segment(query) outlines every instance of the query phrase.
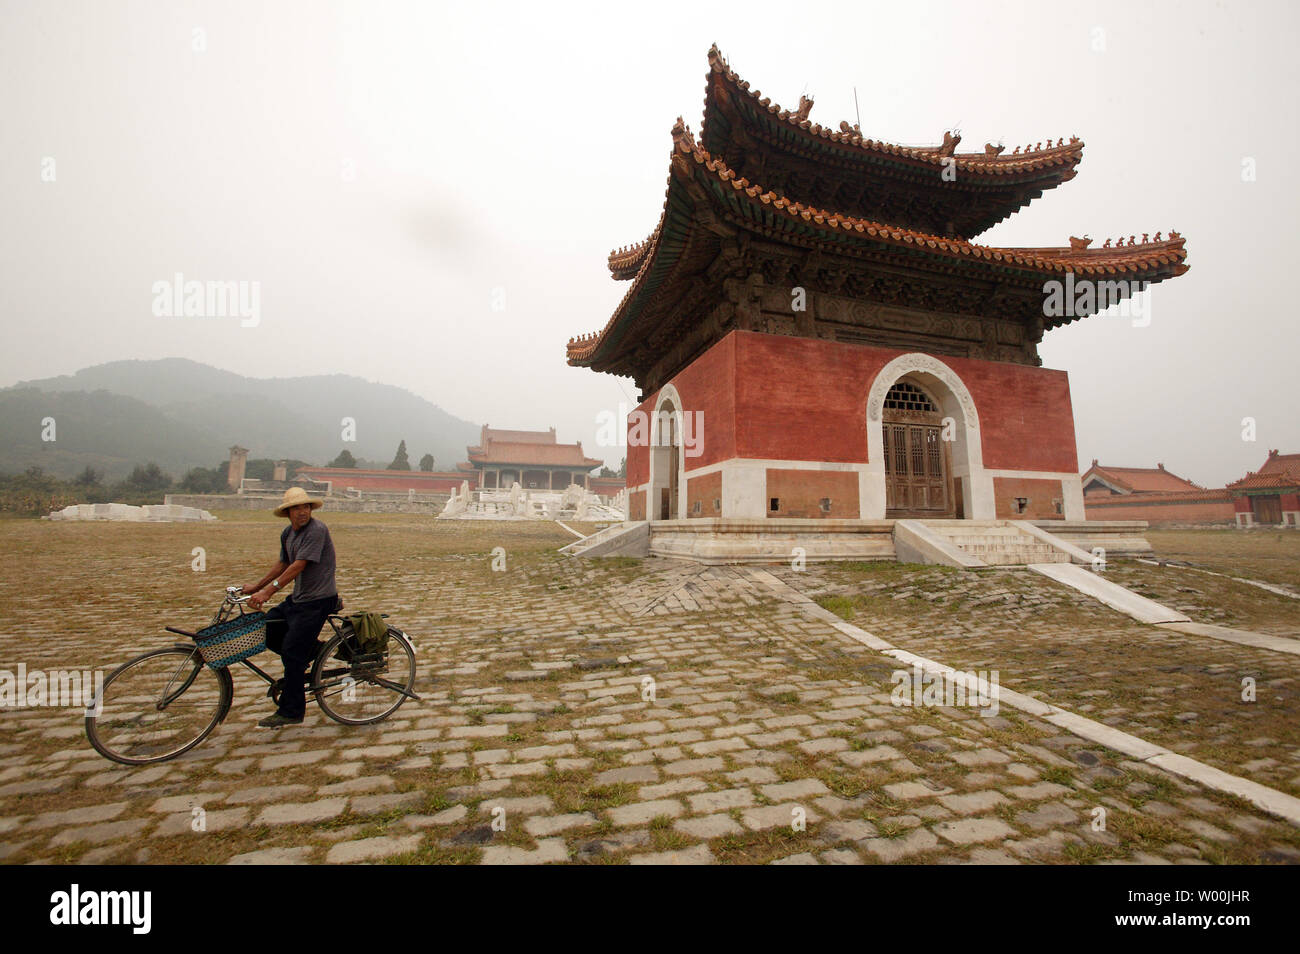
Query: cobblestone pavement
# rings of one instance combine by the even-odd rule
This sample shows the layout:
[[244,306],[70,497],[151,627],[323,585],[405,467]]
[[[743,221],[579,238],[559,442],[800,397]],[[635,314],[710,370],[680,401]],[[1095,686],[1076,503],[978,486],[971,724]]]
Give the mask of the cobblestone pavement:
[[[774,571],[793,586],[897,646],[961,669],[998,669],[1003,686],[1032,695],[1219,768],[1294,795],[1300,795],[1300,658],[1140,624],[1073,590],[1024,570],[971,573],[934,567],[877,566],[860,568],[823,567],[804,574]],[[1127,563],[1106,574],[1143,592],[1174,589],[1162,568]],[[1254,702],[1243,701],[1243,680],[1253,680]],[[1262,591],[1261,600],[1287,601]],[[1200,622],[1194,606],[1187,609]]]
[[[0,859],[10,862],[157,862],[759,863],[1300,862],[1300,832],[1239,800],[1207,791],[1007,709],[988,719],[972,708],[891,705],[895,664],[780,600],[742,568],[707,568],[657,559],[584,561],[553,552],[572,537],[552,525],[486,525],[323,514],[336,537],[342,591],[352,608],[382,608],[417,641],[421,696],[379,727],[334,725],[311,705],[305,725],[272,732],[254,726],[269,709],[260,684],[239,674],[233,714],[215,734],[182,759],[147,768],[115,767],[87,747],[77,709],[13,708],[0,715]],[[4,595],[0,669],[107,667],[143,649],[166,644],[162,623],[194,624],[221,589],[273,557],[276,522],[227,514],[213,527],[0,524],[0,569],[32,582]],[[923,618],[907,633],[882,614],[880,636],[953,665],[1001,669],[1003,683],[1037,684],[1045,696],[1100,718],[1127,718],[1132,708],[1114,703],[1114,675],[1135,666],[1132,645],[1154,633],[1104,609],[1073,635],[1057,630],[1044,606],[961,638],[965,615],[901,596],[897,615]],[[1195,671],[1148,675],[1152,698],[1136,715],[1170,709],[1170,692],[1213,693],[1243,666],[1255,666],[1294,716],[1294,672],[1248,648],[1161,633],[1170,653]],[[1295,739],[1264,720],[1230,722],[1220,729],[1278,763],[1253,776],[1276,784],[1297,773]],[[862,590],[864,573],[811,566],[806,574],[778,572],[791,585],[824,595]],[[1115,656],[1081,676],[1072,665],[1071,639]],[[1158,726],[1181,742],[1201,744],[1209,717]],[[894,596],[914,577],[923,590],[933,571],[891,566]],[[951,623],[944,637],[924,634],[930,612]],[[191,547],[207,548],[207,573],[190,572]],[[1012,659],[1009,649],[1025,643],[1042,648],[1042,657]],[[507,551],[507,571],[491,572],[492,550]],[[1172,708],[1193,710],[1199,701],[1179,699]]]

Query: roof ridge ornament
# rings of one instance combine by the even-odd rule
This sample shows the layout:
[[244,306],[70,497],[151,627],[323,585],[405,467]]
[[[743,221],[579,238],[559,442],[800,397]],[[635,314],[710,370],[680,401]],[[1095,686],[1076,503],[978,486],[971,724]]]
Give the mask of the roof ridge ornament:
[[938,155],[946,157],[950,157],[954,155],[957,146],[962,140],[960,133],[954,135],[952,131],[945,130],[942,144],[938,149]]
[[691,150],[696,150],[696,143],[694,137],[684,120],[679,114],[672,128],[671,133],[675,146],[683,142]]

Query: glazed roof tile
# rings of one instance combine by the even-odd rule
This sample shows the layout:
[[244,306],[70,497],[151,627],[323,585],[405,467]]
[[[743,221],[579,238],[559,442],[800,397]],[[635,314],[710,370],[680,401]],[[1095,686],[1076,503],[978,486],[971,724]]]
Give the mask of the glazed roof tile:
[[1083,476],[1084,483],[1091,476],[1097,475],[1121,488],[1135,493],[1150,492],[1171,492],[1203,488],[1191,481],[1180,477],[1160,467],[1154,468],[1134,468],[1116,467],[1094,464]]
[[[1069,170],[1066,180],[1074,175],[1073,168],[1081,159],[1084,143],[1074,136],[1067,143],[1062,136],[1054,147],[1049,140],[1045,148],[1040,141],[1033,147],[1016,147],[1012,153],[986,151],[982,153],[957,153],[947,146],[921,147],[900,145],[863,137],[859,131],[842,122],[838,131],[812,122],[798,112],[782,108],[756,90],[731,69],[715,44],[708,53],[710,73],[718,75],[768,113],[794,128],[825,141],[875,154],[907,158],[931,164],[940,169],[949,155],[956,161],[956,171],[989,176],[1002,176],[1051,168]],[[707,113],[700,138],[708,134]]]
[[1228,489],[1243,490],[1300,488],[1300,472],[1284,472],[1263,473],[1253,473],[1226,485]]
[[588,458],[584,455],[580,444],[545,444],[534,442],[511,442],[494,440],[485,448],[470,448],[470,462],[477,464],[492,463],[511,464],[519,466],[555,466],[591,468],[602,464],[603,460]]
[[481,431],[481,442],[501,441],[519,443],[553,444],[557,443],[555,430],[539,431],[496,429],[484,425]]
[[1257,473],[1264,474],[1278,472],[1300,473],[1300,454],[1281,454],[1274,449]]

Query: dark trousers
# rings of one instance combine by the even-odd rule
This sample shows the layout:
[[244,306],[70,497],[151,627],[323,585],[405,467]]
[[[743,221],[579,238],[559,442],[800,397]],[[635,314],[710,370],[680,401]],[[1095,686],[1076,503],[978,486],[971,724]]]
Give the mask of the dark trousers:
[[304,670],[315,658],[320,647],[317,638],[329,615],[338,609],[339,601],[337,595],[299,603],[291,596],[267,612],[267,646],[280,654],[283,661],[285,674],[278,709],[281,715],[294,719],[304,717],[306,708]]

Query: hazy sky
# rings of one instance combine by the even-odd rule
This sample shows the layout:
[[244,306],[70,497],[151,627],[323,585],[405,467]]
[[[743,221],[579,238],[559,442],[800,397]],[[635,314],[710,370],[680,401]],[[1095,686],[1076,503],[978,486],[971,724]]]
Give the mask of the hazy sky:
[[[811,93],[814,122],[853,121],[855,86],[864,135],[904,144],[936,144],[946,128],[961,127],[964,150],[1078,136],[1088,144],[1077,177],[976,240],[999,246],[1065,245],[1070,234],[1104,238],[1178,229],[1187,239],[1189,273],[1152,289],[1150,326],[1098,316],[1046,335],[1043,364],[1070,372],[1080,461],[1167,468],[1212,487],[1257,467],[1272,446],[1300,452],[1294,394],[1300,338],[1286,283],[1295,271],[1298,189],[1289,168],[1297,152],[1297,7],[1287,3],[1075,3],[524,4],[209,2],[0,2],[0,322],[0,386],[117,359],[183,356],[256,377],[345,372],[406,387],[464,418],[506,428],[549,428],[617,466],[619,448],[596,448],[597,414],[636,397],[631,382],[565,365],[565,340],[602,327],[628,287],[609,278],[604,256],[650,232],[662,208],[673,120],[680,114],[698,131],[709,45],[715,41],[740,75],[787,108]],[[156,317],[153,285],[174,277],[260,283],[260,320]],[[1240,439],[1245,416],[1257,419],[1257,442]],[[1243,182],[1244,159],[1253,159],[1257,181]]]

